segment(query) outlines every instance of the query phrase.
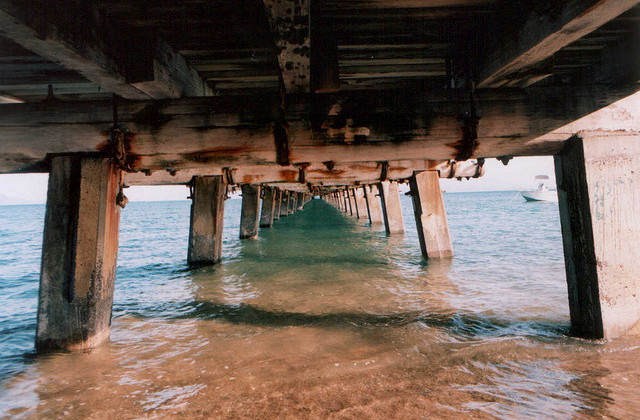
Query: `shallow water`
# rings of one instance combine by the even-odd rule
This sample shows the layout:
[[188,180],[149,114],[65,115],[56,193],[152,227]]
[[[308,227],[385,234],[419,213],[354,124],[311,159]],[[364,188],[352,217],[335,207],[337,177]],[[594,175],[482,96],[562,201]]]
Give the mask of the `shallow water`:
[[261,230],[259,240],[237,240],[240,200],[226,201],[224,259],[220,266],[190,270],[186,266],[189,202],[131,203],[123,213],[111,342],[93,351],[34,357],[33,343],[44,206],[0,206],[0,417],[92,418],[187,417],[218,418],[629,418],[640,415],[636,392],[640,382],[640,339],[631,337],[606,343],[579,340],[568,336],[568,312],[557,204],[526,204],[512,192],[498,193],[444,194],[456,257],[452,260],[426,264],[420,256],[410,201],[403,197],[407,235],[387,238],[383,230],[349,218],[322,201],[311,201],[301,213],[278,220],[274,228]]

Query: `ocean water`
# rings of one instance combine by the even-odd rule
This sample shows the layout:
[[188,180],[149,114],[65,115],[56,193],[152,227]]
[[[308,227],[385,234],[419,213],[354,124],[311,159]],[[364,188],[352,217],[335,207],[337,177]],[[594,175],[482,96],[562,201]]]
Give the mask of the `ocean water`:
[[111,341],[91,351],[36,356],[33,351],[44,206],[0,206],[0,417],[101,419],[136,418],[330,418],[334,419],[505,418],[631,418],[639,416],[640,340],[634,336],[608,342],[580,340],[569,336],[569,317],[557,204],[526,203],[513,192],[444,194],[455,255],[452,260],[424,262],[421,257],[409,197],[402,196],[407,234],[388,238],[381,227],[357,221],[319,199],[310,202],[299,213],[276,221],[274,228],[261,230],[259,240],[238,240],[240,200],[227,200],[225,212],[224,261],[218,266],[189,270],[186,264],[189,215],[189,202],[131,203],[122,213],[119,256]]

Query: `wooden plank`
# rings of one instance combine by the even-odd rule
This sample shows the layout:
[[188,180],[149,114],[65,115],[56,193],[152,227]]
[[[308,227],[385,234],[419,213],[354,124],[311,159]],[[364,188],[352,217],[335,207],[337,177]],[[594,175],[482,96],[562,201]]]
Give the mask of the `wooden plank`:
[[43,57],[68,69],[73,69],[90,81],[95,83],[108,91],[128,99],[149,99],[148,95],[127,83],[121,68],[103,51],[102,47],[87,38],[81,48],[77,48],[68,38],[61,36],[65,31],[58,31],[56,27],[48,26],[48,32],[44,36],[18,18],[18,13],[13,2],[1,1],[0,9],[0,33],[23,47]]
[[[80,25],[73,21],[69,22],[59,20],[60,14],[46,8],[39,12],[45,17],[41,27],[33,27],[24,22],[32,21],[39,22],[31,13],[23,9],[18,2],[3,0],[0,4],[0,25],[2,35],[44,58],[76,72],[105,90],[127,99],[142,100],[152,98],[158,99],[177,98],[184,96],[205,96],[213,94],[211,89],[192,66],[166,43],[155,39],[147,52],[134,56],[127,56],[126,52],[130,45],[119,45],[122,41],[100,38],[100,21],[87,4],[86,9],[78,10],[75,6],[67,5],[76,14],[68,14],[80,20],[92,19]],[[114,61],[112,51],[119,48],[124,50],[123,58],[119,61]],[[134,34],[130,34],[136,46],[140,42]],[[95,30],[85,30],[90,25],[95,25]],[[50,7],[63,7],[60,5],[51,5]],[[42,33],[42,28],[46,28],[46,32]]]
[[504,80],[527,70],[551,56],[564,47],[590,33],[640,3],[638,0],[601,0],[597,1],[571,0],[566,2],[551,16],[544,11],[534,10],[519,31],[518,35],[507,33],[498,43],[495,51],[480,74],[478,84],[479,88],[500,86]]

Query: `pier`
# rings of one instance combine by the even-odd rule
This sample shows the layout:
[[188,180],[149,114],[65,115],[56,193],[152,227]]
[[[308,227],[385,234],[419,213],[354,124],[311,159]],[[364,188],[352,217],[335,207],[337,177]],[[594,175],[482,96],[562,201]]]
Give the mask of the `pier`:
[[128,185],[189,185],[191,206],[187,262],[191,267],[218,264],[223,258],[224,201],[234,189],[243,195],[239,237],[250,242],[264,229],[277,229],[277,220],[299,212],[310,199],[323,199],[351,217],[384,227],[388,235],[402,235],[405,229],[399,194],[400,185],[408,182],[423,259],[455,259],[439,179],[471,179],[483,176],[486,159],[498,159],[506,164],[515,156],[554,155],[572,329],[580,337],[613,339],[630,332],[640,320],[640,120],[637,103],[640,86],[640,0],[562,0],[557,2],[472,0],[415,1],[277,0],[190,1],[178,6],[155,0],[139,5],[126,1],[0,1],[0,159],[0,174],[49,172],[36,341],[38,351],[92,348],[109,338],[117,256],[120,212],[126,211]]

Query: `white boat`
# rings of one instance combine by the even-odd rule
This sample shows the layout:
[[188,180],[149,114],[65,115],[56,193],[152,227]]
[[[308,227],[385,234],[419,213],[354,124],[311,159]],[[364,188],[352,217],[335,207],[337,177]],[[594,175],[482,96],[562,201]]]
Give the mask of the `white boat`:
[[536,190],[528,191],[522,191],[519,193],[524,197],[526,201],[533,202],[557,202],[558,200],[557,191],[554,189],[549,189],[546,185],[544,181],[550,178],[546,175],[539,175],[534,178],[540,181]]

